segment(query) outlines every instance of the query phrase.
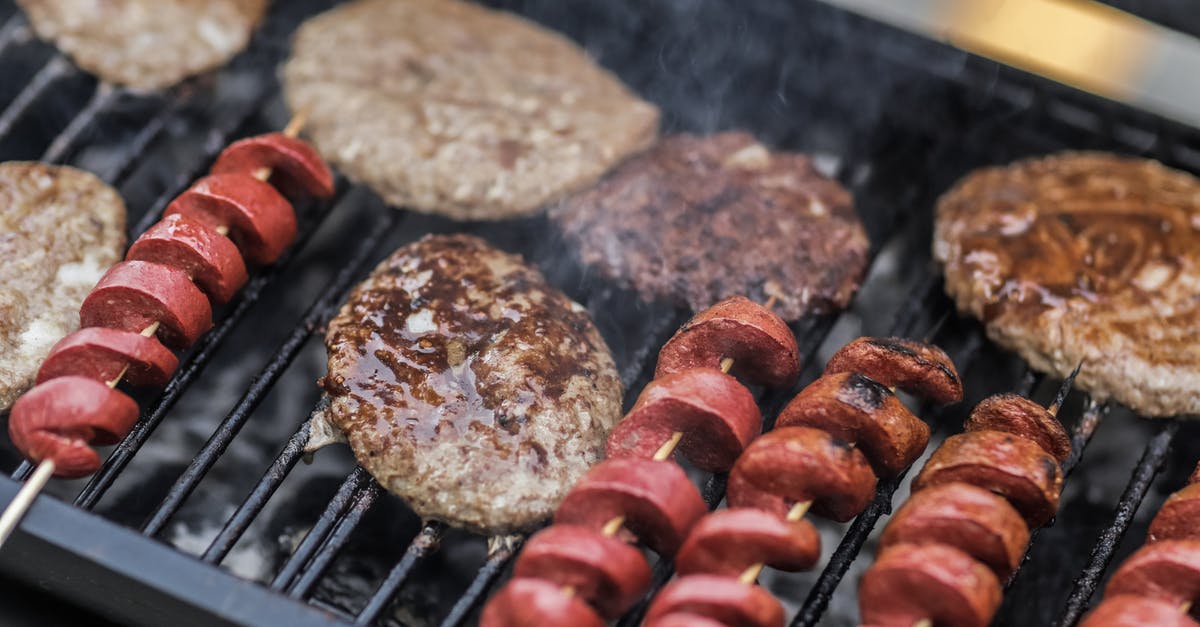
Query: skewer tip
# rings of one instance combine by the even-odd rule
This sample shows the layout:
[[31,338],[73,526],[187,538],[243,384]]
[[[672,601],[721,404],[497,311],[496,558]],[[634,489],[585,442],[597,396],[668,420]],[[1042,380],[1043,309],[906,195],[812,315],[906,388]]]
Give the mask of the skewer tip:
[[38,495],[53,475],[55,468],[54,462],[48,458],[40,462],[31,476],[0,516],[0,548],[2,546],[20,522]]
[[1073,387],[1076,378],[1080,372],[1083,364],[1082,359],[1070,374],[1064,380],[1056,393],[1051,405],[1048,408],[1049,413],[1055,416]]

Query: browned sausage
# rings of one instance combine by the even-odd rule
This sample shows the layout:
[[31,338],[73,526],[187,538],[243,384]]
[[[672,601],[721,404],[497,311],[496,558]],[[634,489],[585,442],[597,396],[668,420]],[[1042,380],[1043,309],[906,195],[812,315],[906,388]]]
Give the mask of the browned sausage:
[[514,577],[538,579],[573,588],[575,594],[587,601],[605,618],[616,618],[633,606],[650,586],[650,569],[640,551],[617,538],[604,535],[591,528],[573,525],[553,525],[530,537],[514,565]]
[[682,326],[660,351],[655,376],[659,378],[671,373],[698,367],[718,369],[723,358],[734,359],[731,374],[754,383],[770,387],[785,387],[791,385],[799,375],[799,351],[794,335],[781,318],[762,306],[740,296],[734,296],[718,303],[698,314]]
[[845,442],[823,431],[806,427],[782,427],[767,433],[753,442],[738,460],[729,476],[727,498],[730,507],[752,507],[765,510],[783,518],[794,502],[813,501],[812,512],[844,523],[861,512],[874,497],[876,478],[863,454]]
[[1163,627],[1200,627],[1198,623],[1180,609],[1177,605],[1157,599],[1128,595],[1113,596],[1109,595],[1080,623],[1079,627],[1144,627],[1148,626]]
[[634,406],[609,435],[606,452],[607,458],[630,457],[650,458],[676,431],[684,434],[676,449],[699,468],[713,472],[727,472],[742,451],[761,431],[762,421],[758,407],[752,394],[734,378],[717,370],[698,368],[669,374],[650,382],[639,396]]
[[692,527],[708,510],[697,490],[680,467],[673,463],[635,458],[607,460],[590,469],[557,507],[554,520],[556,524],[573,524],[601,530],[614,517],[624,516],[624,525],[651,549],[664,556],[673,556]]
[[230,237],[247,260],[261,264],[271,263],[280,256],[295,237],[297,230],[295,213],[291,205],[274,187],[245,173],[213,174],[199,180],[169,204],[165,211],[165,217],[179,213],[214,227],[228,227]]
[[101,327],[88,327],[79,329],[56,343],[38,370],[37,383],[64,376],[82,376],[101,382],[111,381],[120,376],[134,386],[159,386],[166,383],[178,365],[178,358],[154,337],[146,337],[137,332]]
[[1051,455],[1061,464],[1068,458],[1072,450],[1071,441],[1064,427],[1046,408],[1035,402],[1015,394],[997,394],[984,399],[973,410],[964,427],[965,431],[989,430],[1006,432],[1035,442]]
[[697,574],[680,577],[663,588],[655,598],[646,614],[646,622],[651,623],[660,617],[680,613],[690,613],[713,619],[725,625],[734,625],[744,627],[782,627],[784,619],[783,608],[771,594],[759,586],[742,584],[735,578],[712,575]]
[[137,260],[153,262],[175,267],[186,272],[215,303],[227,303],[246,282],[248,278],[246,268],[240,253],[234,243],[210,226],[181,214],[175,214],[166,217],[148,230],[133,243],[126,256],[126,260]]
[[1056,512],[1061,491],[1062,477],[1057,461],[1034,442],[1007,433],[986,430],[959,434],[946,439],[934,453],[913,483],[913,491],[953,482],[963,482],[986,489],[1005,497],[1021,514],[1031,528],[1040,527],[1049,521]]
[[880,475],[894,475],[911,465],[924,451],[930,432],[929,427],[915,416],[883,385],[857,373],[843,372],[820,377],[797,395],[782,411],[777,420],[777,426],[806,426],[820,429],[858,446]]
[[1005,499],[982,488],[963,483],[948,483],[916,491],[893,516],[880,539],[881,549],[900,544],[922,545],[939,544],[957,548],[991,568],[999,579],[1005,579],[1015,571],[1026,549],[1029,539],[1029,531],[1022,517]]
[[272,170],[270,181],[287,194],[296,195],[302,193],[319,198],[327,198],[334,193],[334,185],[332,173],[313,148],[303,141],[280,133],[272,133],[239,140],[226,147],[218,157],[211,169],[212,174],[238,173],[250,175],[264,167]]
[[138,417],[138,406],[130,397],[96,380],[77,376],[67,376],[52,379],[29,390],[13,404],[9,418],[9,434],[14,444],[25,457],[35,462],[49,459],[55,463],[54,475],[62,477],[81,477],[95,472],[100,466],[99,454],[89,445],[112,445],[124,437]]
[[952,361],[940,348],[929,344],[898,338],[861,337],[842,347],[827,363],[825,373],[857,372],[890,387],[895,387],[930,399],[938,403],[959,402],[962,398],[962,383]]
[[1142,547],[1126,560],[1112,576],[1106,588],[1106,595],[1132,595],[1160,599],[1178,606],[1196,601],[1200,594],[1200,540],[1163,540]]
[[538,625],[584,627],[604,627],[604,622],[586,602],[554,583],[535,579],[520,578],[509,581],[502,590],[490,599],[481,616],[479,627],[530,627]]
[[85,299],[80,308],[81,327],[103,327],[139,332],[156,322],[161,323],[156,334],[165,346],[177,349],[187,348],[212,326],[211,307],[208,300],[183,271],[169,266],[143,261],[125,261],[112,266]]
[[715,511],[706,516],[692,529],[675,559],[676,571],[681,574],[716,574],[736,577],[752,565],[764,563],[774,568],[785,571],[799,571],[811,568],[820,556],[820,537],[815,527],[808,520],[786,521],[762,510],[747,508],[734,508]]
[[1150,524],[1147,542],[1155,542],[1163,540],[1200,539],[1200,484],[1192,483],[1171,495],[1158,512]]
[[990,569],[957,549],[942,545],[915,545],[899,544],[886,549],[864,575],[859,586],[859,601],[862,624],[874,627],[911,627],[924,618],[931,620],[933,625],[961,627],[986,627],[1000,604],[1002,592],[1001,583]]

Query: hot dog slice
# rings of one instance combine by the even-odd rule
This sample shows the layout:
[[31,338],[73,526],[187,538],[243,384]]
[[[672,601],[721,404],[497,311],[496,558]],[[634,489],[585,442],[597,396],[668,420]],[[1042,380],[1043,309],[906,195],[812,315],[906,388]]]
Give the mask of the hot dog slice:
[[174,267],[143,261],[125,261],[112,266],[82,303],[80,310],[80,327],[103,327],[139,332],[156,322],[160,324],[156,334],[167,347],[182,349],[193,343],[212,326],[211,307],[208,300],[184,272]]
[[160,386],[166,383],[178,365],[177,357],[154,337],[146,337],[137,332],[101,327],[89,327],[79,329],[61,340],[53,347],[37,373],[37,384],[63,376],[81,376],[105,383],[120,377],[134,386]]
[[825,373],[856,372],[864,375],[889,387],[898,388],[943,404],[962,400],[962,383],[952,361],[940,348],[929,344],[898,338],[861,337],[845,345],[827,363]]

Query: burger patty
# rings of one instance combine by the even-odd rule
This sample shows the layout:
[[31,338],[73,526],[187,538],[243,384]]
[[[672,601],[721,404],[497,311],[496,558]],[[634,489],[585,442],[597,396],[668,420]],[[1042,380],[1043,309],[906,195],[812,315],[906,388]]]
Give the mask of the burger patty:
[[1150,417],[1200,413],[1200,242],[1200,180],[1148,160],[1098,153],[1064,153],[976,171],[959,182],[938,203],[933,255],[944,265],[946,289],[961,310],[981,318],[994,342],[1016,351],[1036,369],[1062,377],[1083,363],[1076,384],[1101,400],[1111,397]]
[[622,390],[610,352],[583,308],[546,283],[537,270],[471,236],[430,236],[398,250],[356,288],[330,325],[326,337],[328,373],[321,381],[330,401],[314,417],[317,434],[331,424],[347,438],[358,460],[383,485],[406,500],[419,515],[486,534],[503,534],[531,527],[548,516],[581,474],[602,457],[605,436],[621,417]]
[[851,195],[836,182],[819,174],[805,155],[770,151],[745,133],[735,132],[703,137],[682,134],[665,138],[651,150],[624,163],[594,188],[570,198],[550,214],[583,262],[608,278],[638,291],[644,299],[670,299],[699,311],[731,295],[743,295],[762,302],[776,297],[775,313],[791,321],[813,312],[827,312],[845,307],[857,289],[866,267],[869,241],[854,210]]
[[516,16],[455,0],[360,0],[339,7],[306,22],[298,31],[283,73],[287,100],[293,110],[308,112],[307,131],[324,157],[355,181],[366,183],[393,205],[455,218],[493,220],[528,214],[570,192],[591,185],[619,160],[650,145],[657,133],[658,109],[638,98],[567,39]]
[[121,259],[125,241],[125,205],[117,192],[92,174],[77,169],[29,162],[0,162],[0,410],[6,409],[32,384],[38,367],[56,342],[78,327],[81,302],[109,267]]
[[52,41],[81,67],[106,81],[140,90],[151,90],[169,87],[186,77],[221,65],[245,47],[255,26],[265,13],[269,0],[16,0],[26,13],[39,36]]

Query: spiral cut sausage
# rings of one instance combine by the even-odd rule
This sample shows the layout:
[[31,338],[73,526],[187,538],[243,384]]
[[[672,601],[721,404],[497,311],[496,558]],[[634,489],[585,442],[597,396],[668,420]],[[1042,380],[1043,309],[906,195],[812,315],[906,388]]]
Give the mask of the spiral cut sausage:
[[13,405],[9,423],[9,435],[23,455],[33,462],[53,461],[55,476],[82,477],[97,471],[101,461],[93,446],[114,444],[126,435],[139,415],[136,402],[113,387],[122,379],[133,385],[163,386],[179,364],[171,349],[182,350],[194,343],[212,326],[212,304],[226,304],[247,280],[245,259],[259,264],[275,261],[296,235],[296,218],[291,203],[273,186],[258,179],[274,172],[279,180],[294,183],[293,190],[324,198],[332,192],[332,173],[301,140],[274,134],[235,143],[219,156],[212,175],[200,180],[167,207],[163,219],[134,242],[125,260],[111,267],[80,305],[80,329],[55,345],[38,372],[37,385]]
[[914,480],[912,497],[896,512],[882,534],[880,558],[867,571],[860,583],[859,602],[864,625],[909,627],[925,619],[936,625],[988,626],[1000,603],[1003,583],[1017,568],[1029,541],[1030,529],[1047,523],[1057,510],[1063,480],[1060,464],[1070,453],[1070,443],[1061,425],[1050,412],[1028,400],[1009,394],[1000,394],[981,401],[966,422],[966,432],[946,439]]

